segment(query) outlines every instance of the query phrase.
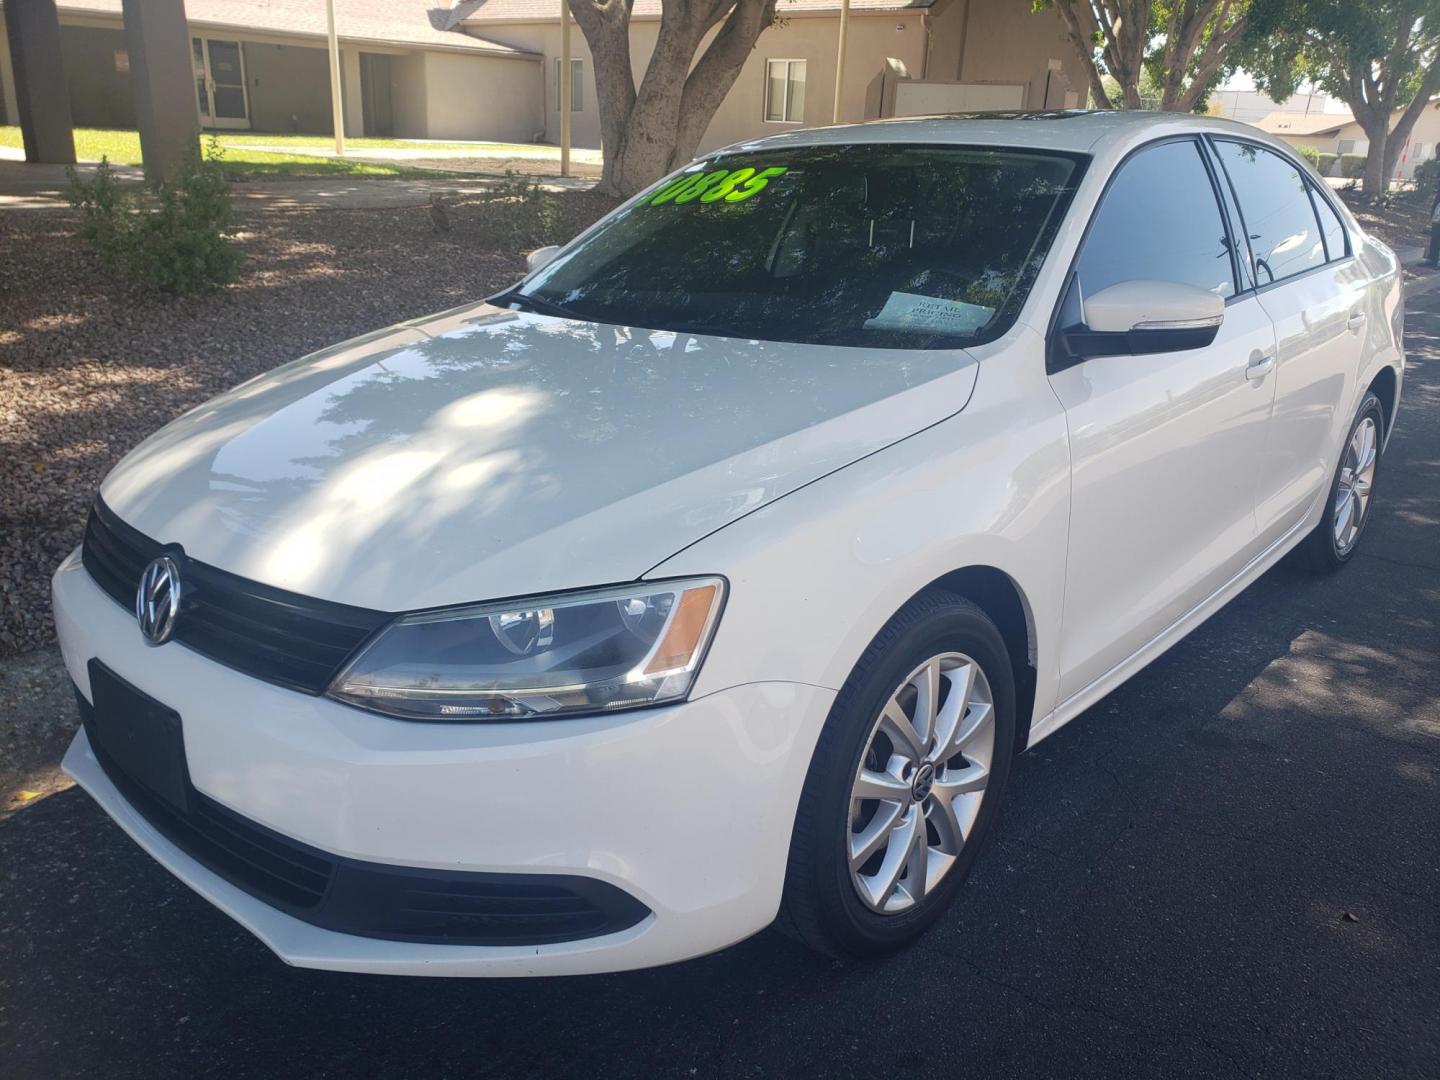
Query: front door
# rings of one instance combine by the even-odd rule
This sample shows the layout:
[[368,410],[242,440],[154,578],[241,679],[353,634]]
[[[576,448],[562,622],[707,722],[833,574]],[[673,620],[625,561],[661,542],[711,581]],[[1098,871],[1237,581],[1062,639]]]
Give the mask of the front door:
[[1264,449],[1274,392],[1274,379],[1263,373],[1275,347],[1273,323],[1253,293],[1237,296],[1232,244],[1200,145],[1187,137],[1143,148],[1121,165],[1095,216],[1074,269],[1083,297],[1126,280],[1157,280],[1196,285],[1227,299],[1223,324],[1210,347],[1155,355],[1093,357],[1051,374],[1051,384],[1067,412],[1072,462],[1071,522],[1060,652],[1061,699],[1071,699],[1140,650],[1242,570],[1258,553],[1254,462]]
[[202,127],[210,129],[244,129],[250,126],[242,49],[239,43],[235,41],[192,37],[192,61],[196,79],[197,103]]

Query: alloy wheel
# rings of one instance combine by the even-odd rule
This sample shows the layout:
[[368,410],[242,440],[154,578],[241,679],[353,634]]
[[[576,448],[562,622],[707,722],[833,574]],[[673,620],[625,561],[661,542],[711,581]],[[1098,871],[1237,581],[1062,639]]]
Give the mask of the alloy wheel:
[[1374,418],[1367,415],[1355,429],[1346,448],[1332,509],[1332,530],[1337,553],[1345,555],[1355,543],[1368,511],[1378,455],[1378,430]]
[[861,900],[875,912],[894,915],[912,909],[933,891],[954,865],[977,819],[988,783],[995,745],[995,714],[992,690],[978,662],[961,653],[944,653],[922,662],[892,693],[874,723],[852,785],[849,807],[848,858],[852,882]]

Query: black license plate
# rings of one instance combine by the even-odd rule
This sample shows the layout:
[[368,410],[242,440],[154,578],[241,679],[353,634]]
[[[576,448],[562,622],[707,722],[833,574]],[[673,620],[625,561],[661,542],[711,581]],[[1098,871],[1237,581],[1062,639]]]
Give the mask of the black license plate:
[[97,660],[93,659],[88,664],[93,704],[93,738],[102,757],[127,779],[182,810],[186,809],[188,784],[181,719],[178,713],[135,688]]

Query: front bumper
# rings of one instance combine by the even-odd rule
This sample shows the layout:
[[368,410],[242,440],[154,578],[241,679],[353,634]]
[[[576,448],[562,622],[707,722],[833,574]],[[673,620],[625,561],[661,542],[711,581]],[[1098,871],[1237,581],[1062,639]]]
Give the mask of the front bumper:
[[170,842],[129,803],[102,770],[82,730],[63,766],[139,844],[183,881],[245,926],[289,964],[338,970],[455,976],[570,974],[628,969],[672,962],[720,949],[766,926],[778,910],[794,813],[809,759],[834,693],[797,683],[739,685],[680,705],[606,717],[526,724],[432,725],[397,721],[257,681],[175,645],[148,647],[130,616],[97,587],[73,555],[55,573],[56,624],[69,674],[88,701],[91,697],[87,665],[93,657],[182,716],[187,765],[195,789],[250,821],[335,856],[398,866],[479,872],[584,876],[612,884],[640,900],[652,913],[635,926],[603,937],[528,946],[418,944],[336,933],[289,916],[219,877]]

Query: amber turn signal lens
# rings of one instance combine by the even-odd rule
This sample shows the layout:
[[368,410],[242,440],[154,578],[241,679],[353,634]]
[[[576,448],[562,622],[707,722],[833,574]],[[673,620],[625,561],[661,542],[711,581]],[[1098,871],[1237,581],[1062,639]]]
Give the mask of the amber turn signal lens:
[[664,636],[643,672],[647,677],[669,671],[682,670],[689,666],[703,640],[719,595],[719,588],[712,583],[684,591]]

